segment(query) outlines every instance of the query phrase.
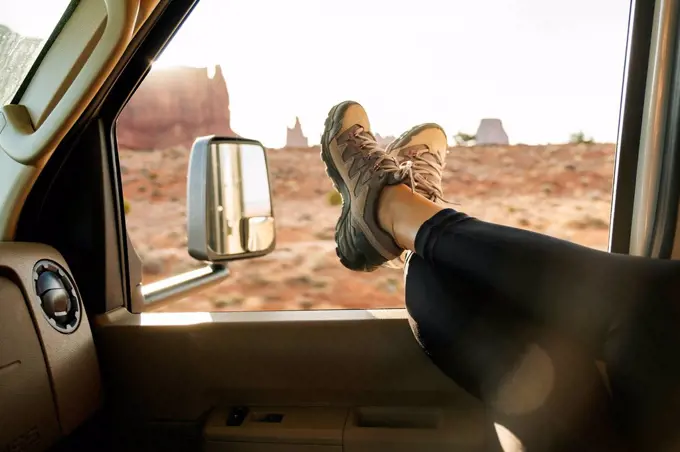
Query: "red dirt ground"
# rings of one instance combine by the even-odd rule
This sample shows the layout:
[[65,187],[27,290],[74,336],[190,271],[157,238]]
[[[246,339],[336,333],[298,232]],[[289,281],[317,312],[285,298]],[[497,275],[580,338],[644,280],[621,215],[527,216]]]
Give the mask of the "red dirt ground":
[[[369,274],[352,273],[342,267],[335,257],[333,231],[340,207],[331,205],[328,198],[332,188],[320,161],[318,148],[269,150],[269,159],[277,227],[277,249],[269,256],[230,264],[232,276],[219,285],[182,300],[150,306],[153,311],[209,311],[402,307],[403,303],[403,282],[400,270],[383,269]],[[444,177],[445,195],[459,204],[455,207],[481,219],[544,233],[599,249],[606,249],[607,243],[615,146],[609,144],[451,148]],[[128,230],[144,264],[144,283],[149,282],[205,265],[192,259],[186,251],[185,207],[188,148],[147,151],[121,151],[124,194],[130,208],[126,218]]]

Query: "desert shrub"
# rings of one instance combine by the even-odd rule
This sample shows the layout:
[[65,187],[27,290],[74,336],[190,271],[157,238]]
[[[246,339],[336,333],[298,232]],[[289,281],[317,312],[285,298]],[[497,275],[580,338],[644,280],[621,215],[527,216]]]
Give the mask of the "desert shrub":
[[327,201],[329,205],[333,206],[337,206],[342,205],[342,197],[340,193],[336,190],[331,190],[333,191],[328,192],[326,196]]
[[131,206],[130,202],[126,199],[124,199],[124,212],[127,216],[131,210]]
[[567,227],[574,229],[580,230],[591,229],[596,229],[605,230],[609,228],[609,223],[601,218],[597,218],[588,214],[579,219],[573,220],[567,223]]
[[525,228],[530,226],[531,225],[530,221],[526,218],[520,218],[518,221],[519,226]]
[[226,309],[233,306],[241,306],[245,300],[245,297],[241,295],[228,295],[225,299],[213,300],[212,301],[213,306],[217,309]]
[[312,301],[307,300],[303,300],[298,302],[299,308],[302,310],[309,310],[313,308],[314,304]]
[[585,133],[584,135],[583,131],[580,131],[575,133],[571,134],[570,139],[570,143],[573,144],[593,144],[595,140],[591,137],[586,138]]
[[470,144],[474,141],[476,140],[476,136],[471,134],[469,134],[462,132],[458,132],[454,137],[454,139],[457,145],[462,146],[466,146]]

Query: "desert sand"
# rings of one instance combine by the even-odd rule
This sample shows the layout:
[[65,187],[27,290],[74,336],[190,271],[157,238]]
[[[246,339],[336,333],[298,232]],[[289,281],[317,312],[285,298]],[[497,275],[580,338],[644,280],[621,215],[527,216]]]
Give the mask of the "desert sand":
[[[332,187],[324,172],[317,148],[268,150],[277,226],[277,248],[266,257],[230,263],[231,276],[222,283],[189,298],[148,306],[150,311],[234,311],[300,309],[334,309],[403,307],[403,276],[399,269],[381,269],[369,274],[352,273],[339,264],[334,250],[333,231],[340,207],[331,203]],[[613,144],[581,144],[577,145],[459,147],[451,148],[444,177],[445,195],[456,203],[453,207],[483,220],[540,232],[598,249],[606,249],[607,245],[615,149]],[[187,254],[185,217],[186,177],[189,149],[176,148],[167,150],[135,151],[120,150],[124,193],[129,209],[126,219],[128,231],[143,262],[143,281],[147,283],[206,265],[195,260]]]

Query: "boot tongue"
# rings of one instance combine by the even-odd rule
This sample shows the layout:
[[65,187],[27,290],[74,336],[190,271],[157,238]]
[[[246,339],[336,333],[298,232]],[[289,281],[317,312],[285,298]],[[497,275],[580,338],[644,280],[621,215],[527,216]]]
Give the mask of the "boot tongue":
[[435,200],[442,197],[441,185],[442,181],[442,165],[437,156],[431,152],[423,152],[414,160],[416,167],[416,180],[417,184],[416,189],[421,194],[431,200]]

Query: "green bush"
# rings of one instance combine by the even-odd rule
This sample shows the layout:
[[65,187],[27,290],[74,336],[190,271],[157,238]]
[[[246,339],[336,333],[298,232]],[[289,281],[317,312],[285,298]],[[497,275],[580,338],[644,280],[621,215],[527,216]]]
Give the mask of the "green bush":
[[336,190],[333,190],[326,195],[326,196],[328,204],[332,206],[337,206],[342,205],[342,197],[340,193]]
[[471,144],[472,142],[476,140],[476,136],[471,134],[469,134],[462,132],[458,132],[454,137],[455,142],[459,146],[467,146]]
[[570,139],[570,143],[573,144],[592,144],[594,143],[594,139],[592,137],[586,138],[585,134],[581,131],[579,131],[579,132],[571,134]]

